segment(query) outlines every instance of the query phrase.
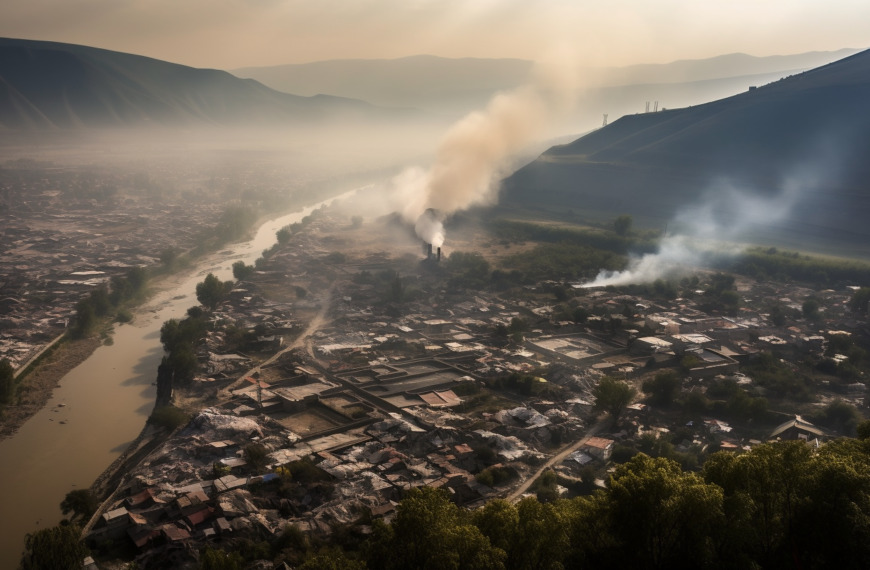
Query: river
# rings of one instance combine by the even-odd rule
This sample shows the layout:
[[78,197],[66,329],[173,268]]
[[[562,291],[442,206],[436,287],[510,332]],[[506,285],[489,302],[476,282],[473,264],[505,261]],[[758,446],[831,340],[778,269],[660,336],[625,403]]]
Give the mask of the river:
[[353,191],[264,223],[250,241],[232,245],[199,261],[195,269],[167,279],[171,286],[163,289],[138,310],[133,323],[116,326],[111,345],[100,346],[87,360],[63,377],[48,403],[13,435],[0,443],[0,503],[2,510],[0,525],[0,568],[15,568],[19,562],[26,534],[58,523],[62,517],[59,506],[68,491],[89,487],[100,473],[114,461],[138,435],[153,408],[157,367],[163,355],[158,333],[163,323],[172,318],[183,318],[187,309],[196,304],[195,287],[209,271],[223,280],[232,278],[231,264],[240,260],[251,265],[264,250],[276,243],[276,230],[300,220],[317,208],[357,191]]

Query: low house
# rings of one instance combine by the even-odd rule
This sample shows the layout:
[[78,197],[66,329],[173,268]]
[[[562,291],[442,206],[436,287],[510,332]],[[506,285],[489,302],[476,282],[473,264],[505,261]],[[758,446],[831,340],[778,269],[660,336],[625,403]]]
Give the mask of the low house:
[[595,458],[605,461],[609,460],[613,450],[614,444],[614,440],[597,437],[590,437],[580,448],[581,451]]
[[457,396],[452,390],[445,390],[443,391],[435,391],[419,394],[419,396],[429,407],[451,407],[459,405],[462,403],[462,399]]
[[773,430],[768,438],[770,440],[792,440],[815,441],[820,441],[824,439],[826,434],[821,429],[806,421],[801,416],[796,415],[794,419],[785,422]]

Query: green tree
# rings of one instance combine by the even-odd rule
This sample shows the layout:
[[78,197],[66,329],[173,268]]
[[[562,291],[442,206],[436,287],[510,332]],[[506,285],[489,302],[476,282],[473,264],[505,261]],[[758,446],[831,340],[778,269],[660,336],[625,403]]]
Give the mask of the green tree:
[[632,216],[628,215],[620,215],[614,220],[613,224],[613,228],[616,233],[620,236],[626,236],[630,232],[633,222]]
[[279,229],[276,233],[276,238],[279,244],[283,245],[287,244],[292,236],[291,230],[287,227]]
[[544,504],[533,498],[529,497],[520,501],[516,508],[518,515],[517,531],[508,553],[508,567],[519,569],[553,569],[560,568],[570,543],[566,525],[560,510],[551,503]]
[[175,406],[161,406],[153,410],[148,421],[153,424],[171,430],[175,429],[186,424],[190,421],[191,416]]
[[724,506],[729,538],[728,551],[743,552],[763,567],[776,567],[782,564],[788,564],[790,557],[790,530],[793,526],[796,510],[803,497],[801,489],[805,475],[811,467],[811,450],[803,441],[759,445],[754,447],[750,453],[739,455],[722,452],[713,454],[704,464],[703,476],[706,481],[722,488],[724,492]]
[[818,299],[810,295],[802,304],[802,312],[804,317],[809,320],[816,320],[820,318],[820,303]]
[[654,405],[666,408],[671,406],[681,387],[681,379],[672,371],[666,371],[655,375],[653,379],[645,380],[642,386],[642,391],[646,394],[650,396],[650,402]]
[[861,420],[861,416],[857,409],[852,405],[838,398],[830,402],[818,415],[817,421],[823,425],[841,434],[848,436],[854,436],[858,425]]
[[21,569],[26,570],[79,570],[82,566],[83,559],[91,553],[80,540],[81,529],[77,525],[69,524],[61,524],[56,526],[40,530],[26,535],[24,552],[21,561]]
[[709,484],[696,474],[683,472],[676,462],[663,458],[652,458],[640,453],[629,461],[617,467],[610,481],[610,506],[613,525],[612,532],[625,550],[624,567],[645,568],[695,568],[707,566],[715,559],[710,539],[724,521],[722,488]]
[[555,505],[561,512],[570,545],[565,554],[565,568],[620,568],[625,551],[618,542],[614,531],[613,512],[608,491],[602,490],[588,497],[579,497],[569,500],[558,501]]
[[224,550],[207,547],[200,555],[199,570],[241,570],[244,566],[244,560],[241,554],[236,551],[228,552]]
[[444,491],[426,487],[419,487],[409,491],[398,507],[396,515],[388,531],[378,530],[374,552],[379,554],[370,558],[370,566],[388,569],[419,569],[423,570],[460,569],[504,569],[505,552],[493,546],[477,527],[471,523],[469,514],[450,502]]
[[619,418],[627,405],[630,404],[636,394],[636,390],[626,383],[615,379],[611,377],[605,376],[593,390],[592,393],[595,400],[592,408],[597,411],[603,411],[609,414],[614,427],[617,425]]
[[519,514],[516,507],[503,499],[494,499],[487,502],[484,507],[473,512],[473,523],[489,540],[492,545],[506,552],[510,551],[515,543],[515,538],[518,531],[519,521]]
[[249,278],[255,272],[255,267],[250,265],[246,265],[242,260],[235,262],[232,266],[233,276],[238,280],[244,280]]
[[108,290],[105,285],[101,285],[91,292],[89,298],[94,310],[95,316],[102,317],[108,315],[112,308],[113,304],[110,299]]
[[0,359],[0,404],[7,404],[11,402],[14,394],[15,386],[14,369],[7,358]]
[[584,307],[576,307],[572,313],[572,320],[577,323],[585,323],[590,315],[589,311]]
[[350,559],[340,548],[333,548],[309,556],[299,568],[299,570],[366,570],[367,566],[363,561]]
[[75,307],[76,311],[73,325],[71,328],[72,335],[76,338],[83,338],[92,333],[98,321],[94,306],[90,299],[86,298],[76,303]]
[[449,257],[443,265],[451,275],[450,283],[451,287],[460,289],[467,288],[482,288],[488,283],[490,275],[490,265],[481,254],[474,252],[469,253],[458,251],[454,251]]
[[203,282],[196,284],[196,296],[198,301],[203,305],[213,310],[220,302],[224,300],[232,289],[233,283],[229,281],[223,282],[211,273],[208,273]]
[[808,470],[803,473],[801,500],[797,504],[790,540],[793,550],[792,557],[795,567],[814,568],[866,568],[870,555],[870,449],[866,442],[848,439],[840,439],[824,445],[812,456]]
[[769,313],[771,321],[775,326],[783,326],[786,322],[786,313],[785,309],[782,304],[776,303],[770,307]]
[[70,520],[80,519],[86,522],[94,513],[100,504],[98,500],[89,489],[77,489],[67,493],[60,505],[63,516],[72,513]]

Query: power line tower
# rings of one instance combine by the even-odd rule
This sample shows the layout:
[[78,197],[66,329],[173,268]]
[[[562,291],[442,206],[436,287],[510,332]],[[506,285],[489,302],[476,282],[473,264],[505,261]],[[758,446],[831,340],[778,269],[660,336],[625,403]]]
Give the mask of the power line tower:
[[645,106],[645,113],[649,113],[650,109],[650,102],[648,101],[646,101]]
[[606,114],[603,114],[603,122],[602,127],[606,127],[608,123],[608,114],[604,113]]
[[657,101],[655,101],[654,108],[654,112],[658,112],[659,102]]

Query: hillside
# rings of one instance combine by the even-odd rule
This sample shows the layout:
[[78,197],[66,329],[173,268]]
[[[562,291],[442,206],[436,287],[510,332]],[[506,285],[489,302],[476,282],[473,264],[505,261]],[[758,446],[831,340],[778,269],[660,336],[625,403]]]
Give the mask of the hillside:
[[232,71],[237,77],[251,78],[282,91],[303,94],[328,93],[365,100],[379,105],[418,108],[433,111],[464,112],[484,105],[494,92],[513,88],[527,81],[533,66],[532,61],[516,59],[445,58],[427,55],[420,55],[388,60],[331,60],[311,63],[237,69]]
[[767,199],[771,202],[756,202],[756,208],[772,208],[777,204],[790,207],[784,216],[773,216],[741,232],[743,237],[778,245],[797,246],[820,251],[870,254],[866,246],[870,233],[866,220],[870,212],[869,166],[865,158],[870,152],[870,117],[865,106],[870,97],[870,50],[827,65],[721,100],[686,108],[626,116],[567,145],[554,147],[504,181],[503,206],[554,211],[570,209],[593,218],[628,213],[644,224],[662,227],[683,210],[712,203],[732,210],[725,221],[737,226],[746,215],[736,200],[722,200],[727,192],[743,198]]
[[[239,77],[251,78],[280,91],[305,95],[324,93],[361,99],[378,105],[415,108],[448,116],[461,115],[483,106],[495,92],[514,88],[527,81],[534,65],[533,61],[518,59],[445,58],[427,54],[395,59],[330,60],[310,63],[236,69],[231,72]],[[841,50],[837,52],[813,52],[784,56],[755,57],[744,54],[731,54],[700,60],[682,60],[664,64],[649,64],[607,68],[582,68],[579,73],[587,88],[580,95],[577,122],[584,131],[591,125],[600,125],[602,113],[609,113],[611,117],[644,109],[644,101],[659,101],[668,108],[704,102],[741,92],[749,86],[776,80],[786,75],[818,66],[851,54],[857,50]]]
[[96,127],[124,127],[150,125],[179,126],[208,124],[219,125],[281,123],[311,123],[329,119],[382,117],[390,114],[361,101],[323,95],[304,97],[278,92],[253,80],[240,79],[224,71],[193,68],[140,56],[76,45],[48,42],[0,38],[0,127],[12,129]]

